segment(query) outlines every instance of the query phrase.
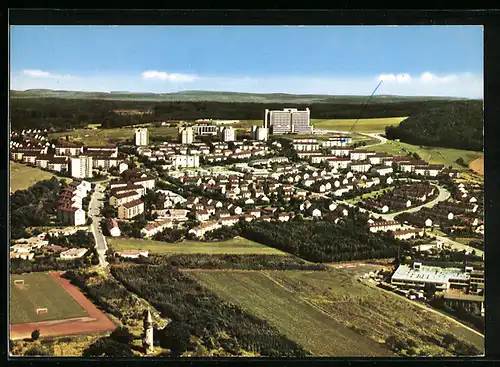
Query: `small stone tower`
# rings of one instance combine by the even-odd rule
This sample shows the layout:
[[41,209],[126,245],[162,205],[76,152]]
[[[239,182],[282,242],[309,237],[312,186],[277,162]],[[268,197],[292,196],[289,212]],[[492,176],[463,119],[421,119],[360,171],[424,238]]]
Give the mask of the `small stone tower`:
[[146,350],[147,353],[152,353],[154,345],[153,344],[153,322],[151,314],[148,308],[146,315],[145,313],[144,326],[144,334],[143,345]]

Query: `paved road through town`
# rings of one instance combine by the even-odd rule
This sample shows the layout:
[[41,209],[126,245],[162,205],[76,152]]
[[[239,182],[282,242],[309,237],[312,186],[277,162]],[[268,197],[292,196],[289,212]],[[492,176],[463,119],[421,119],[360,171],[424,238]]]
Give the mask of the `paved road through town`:
[[106,267],[108,264],[106,260],[106,255],[107,246],[105,238],[102,232],[100,222],[101,224],[102,217],[100,214],[100,210],[103,205],[100,200],[104,200],[104,186],[97,182],[89,204],[89,212],[88,214],[92,219],[91,229],[95,239],[97,254],[98,252],[100,266]]

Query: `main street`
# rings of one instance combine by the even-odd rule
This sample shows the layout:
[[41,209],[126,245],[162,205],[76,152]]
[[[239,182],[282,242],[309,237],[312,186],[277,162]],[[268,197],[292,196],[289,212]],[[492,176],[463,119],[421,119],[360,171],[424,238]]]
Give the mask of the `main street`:
[[102,232],[101,228],[101,224],[102,217],[100,214],[100,210],[103,205],[100,200],[104,200],[104,187],[99,183],[95,183],[95,188],[90,201],[88,214],[92,219],[91,229],[95,239],[96,248],[99,258],[99,265],[105,267],[109,264],[106,261],[106,255],[107,247],[106,240]]

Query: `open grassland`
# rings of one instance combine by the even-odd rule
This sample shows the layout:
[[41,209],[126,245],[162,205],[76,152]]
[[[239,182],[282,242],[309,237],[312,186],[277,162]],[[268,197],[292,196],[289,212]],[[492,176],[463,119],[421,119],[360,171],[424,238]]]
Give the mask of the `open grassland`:
[[392,141],[388,140],[387,143],[371,147],[370,150],[378,152],[385,152],[394,155],[405,155],[408,153],[417,153],[422,159],[434,164],[442,164],[446,167],[451,166],[455,169],[463,170],[468,169],[456,163],[456,160],[461,157],[467,165],[472,161],[483,156],[483,152],[436,147],[421,146],[413,145],[401,142]]
[[484,176],[484,157],[480,157],[470,162],[469,167],[471,169],[478,174]]
[[172,254],[267,254],[288,255],[276,249],[239,237],[235,237],[234,239],[218,242],[184,241],[177,243],[170,243],[145,239],[125,238],[108,238],[109,245],[116,251],[127,250],[147,250],[153,253]]
[[[51,179],[54,176],[58,177],[52,173],[44,171],[38,168],[28,166],[23,164],[10,161],[10,188],[11,192],[15,192],[17,190],[23,190],[28,188],[33,185],[38,181],[47,180]],[[72,180],[68,178],[63,178],[68,182]]]
[[[87,145],[101,145],[110,144],[129,139],[133,139],[134,135],[134,128],[129,127],[127,128],[95,129],[78,129],[68,132],[50,134],[48,138],[55,138],[64,137],[68,135],[75,141],[81,142]],[[177,136],[178,129],[174,127],[163,126],[161,127],[149,127],[148,129],[150,137],[157,136],[165,136],[172,137]]]
[[357,281],[357,276],[377,268],[371,264],[355,268],[333,269],[327,271],[262,271],[258,272],[214,271],[198,271],[191,273],[199,282],[230,302],[236,303],[249,312],[267,320],[287,336],[319,355],[383,355],[386,341],[392,337],[413,341],[411,351],[405,350],[400,351],[399,355],[451,356],[455,352],[440,344],[444,334],[450,333],[462,340],[475,345],[480,350],[484,350],[484,338],[470,330],[439,314],[424,309],[397,295]]
[[[66,291],[57,280],[48,274],[44,273],[29,273],[31,274],[13,275],[10,278],[10,324],[14,325],[19,324],[29,323],[53,320],[60,320],[88,316],[84,309]],[[45,314],[37,314],[37,308],[47,308],[48,312]],[[14,280],[24,279],[24,286],[15,285]]]
[[[277,272],[198,271],[193,274],[200,283],[227,301],[235,303],[248,312],[266,320],[281,332],[318,356],[379,356],[391,354],[386,348],[358,334],[337,322],[330,316],[300,297],[297,293],[289,291],[273,278]],[[304,272],[309,276],[319,272]]]
[[[397,126],[408,117],[393,117],[391,118],[375,118],[359,119],[357,123],[352,130],[353,132],[376,133],[384,133],[386,126]],[[357,119],[334,119],[330,120],[312,119],[312,123],[315,129],[320,129],[344,131],[350,131]]]

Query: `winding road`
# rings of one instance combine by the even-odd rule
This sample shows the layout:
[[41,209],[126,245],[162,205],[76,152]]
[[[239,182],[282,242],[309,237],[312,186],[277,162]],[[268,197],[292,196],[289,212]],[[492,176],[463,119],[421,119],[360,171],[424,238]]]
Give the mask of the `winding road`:
[[106,258],[107,245],[105,237],[102,232],[101,228],[101,224],[102,217],[100,214],[100,210],[103,206],[100,200],[104,200],[104,187],[100,183],[96,183],[95,188],[90,201],[88,214],[92,219],[91,229],[95,239],[96,248],[99,258],[99,265],[105,268],[108,264]]

